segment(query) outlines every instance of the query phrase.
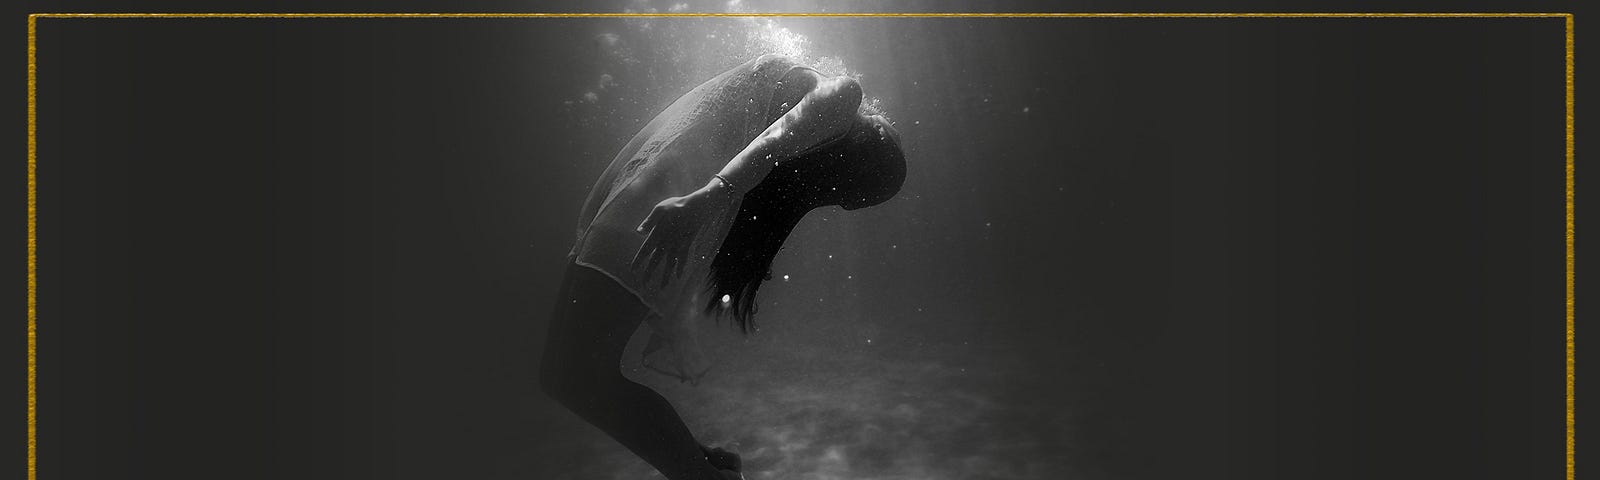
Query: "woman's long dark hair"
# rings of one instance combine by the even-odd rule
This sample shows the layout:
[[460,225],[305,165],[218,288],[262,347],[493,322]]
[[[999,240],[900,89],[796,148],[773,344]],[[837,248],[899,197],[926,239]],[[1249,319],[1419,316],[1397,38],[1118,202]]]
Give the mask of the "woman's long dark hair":
[[756,310],[756,293],[762,283],[770,277],[771,263],[796,225],[812,209],[830,205],[838,205],[852,210],[882,203],[897,194],[904,180],[906,167],[897,132],[881,117],[864,117],[847,136],[829,145],[776,165],[760,183],[744,195],[739,212],[710,267],[706,311],[716,317],[731,316],[743,332],[748,333],[753,327],[752,318]]

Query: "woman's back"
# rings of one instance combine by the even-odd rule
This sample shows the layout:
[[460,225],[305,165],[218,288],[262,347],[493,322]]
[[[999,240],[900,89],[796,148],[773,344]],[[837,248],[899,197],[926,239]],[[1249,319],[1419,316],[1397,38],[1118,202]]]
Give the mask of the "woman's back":
[[614,278],[658,314],[669,316],[688,312],[679,305],[698,293],[695,287],[704,285],[704,272],[717,243],[727,226],[714,231],[690,258],[682,276],[665,285],[645,281],[634,273],[629,264],[645,238],[634,230],[661,199],[686,194],[698,188],[799,99],[777,95],[784,77],[802,65],[786,56],[764,55],[716,76],[682,96],[647,124],[618,154],[593,187],[580,218],[576,241],[570,254],[578,264],[594,268]]

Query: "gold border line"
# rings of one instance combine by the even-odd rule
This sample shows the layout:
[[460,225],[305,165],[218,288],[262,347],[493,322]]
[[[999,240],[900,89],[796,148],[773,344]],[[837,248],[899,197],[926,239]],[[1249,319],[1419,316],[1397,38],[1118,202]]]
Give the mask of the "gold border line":
[[1575,235],[1575,39],[1575,23],[1573,15],[1566,15],[1565,20],[1565,97],[1566,101],[1565,136],[1566,163],[1565,167],[1566,259],[1565,277],[1566,301],[1565,311],[1566,321],[1566,470],[1567,480],[1574,480],[1575,474]]
[[27,50],[27,86],[28,92],[27,115],[27,192],[28,196],[27,211],[27,274],[27,312],[28,316],[27,331],[27,392],[28,396],[27,403],[27,464],[29,480],[37,480],[37,425],[37,380],[36,375],[37,319],[37,277],[36,184],[37,180],[36,163],[37,142],[36,133],[36,16],[30,15],[27,20],[28,45]]
[[27,120],[28,257],[27,340],[28,419],[27,464],[29,480],[37,480],[37,184],[36,95],[37,89],[36,20],[42,18],[65,19],[100,18],[138,19],[142,18],[287,19],[443,18],[601,18],[624,17],[903,17],[926,18],[1563,18],[1565,26],[1565,177],[1566,247],[1565,287],[1566,301],[1566,480],[1575,479],[1575,73],[1575,19],[1572,13],[1421,12],[1365,13],[1336,12],[1320,13],[1109,13],[34,13],[28,15],[27,80],[28,95]]
[[49,18],[596,18],[619,17],[906,17],[929,18],[1211,18],[1368,18],[1377,17],[1400,18],[1571,18],[1571,13],[1415,12],[1374,13],[1297,13],[1293,12],[1271,13],[1115,13],[969,13],[961,12],[891,13],[620,13],[336,13],[239,13],[34,13],[30,17]]

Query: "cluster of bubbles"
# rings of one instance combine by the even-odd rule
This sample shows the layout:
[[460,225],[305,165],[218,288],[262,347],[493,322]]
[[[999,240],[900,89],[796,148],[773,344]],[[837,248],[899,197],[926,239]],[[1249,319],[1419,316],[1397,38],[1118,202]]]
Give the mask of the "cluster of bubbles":
[[[783,25],[778,19],[750,17],[628,17],[620,20],[597,23],[602,29],[594,34],[593,41],[592,79],[577,85],[572,97],[563,102],[571,118],[578,126],[604,129],[617,135],[629,135],[678,96],[726,69],[762,54],[774,53],[792,57],[827,75],[861,78],[861,74],[849,69],[840,57],[816,54],[808,37]],[[622,11],[630,13],[683,13],[691,10],[689,3],[651,0],[631,0]],[[868,97],[863,103],[863,114],[884,114],[878,99]],[[723,5],[728,13],[744,13],[745,7],[741,0],[732,0]]]

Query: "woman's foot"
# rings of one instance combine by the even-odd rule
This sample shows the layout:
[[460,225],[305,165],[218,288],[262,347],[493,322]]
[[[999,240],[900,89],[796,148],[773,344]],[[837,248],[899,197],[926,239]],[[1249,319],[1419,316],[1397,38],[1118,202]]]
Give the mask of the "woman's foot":
[[716,468],[720,470],[730,471],[736,474],[742,472],[742,461],[740,457],[734,453],[721,448],[714,448],[703,446],[701,448],[708,462]]

